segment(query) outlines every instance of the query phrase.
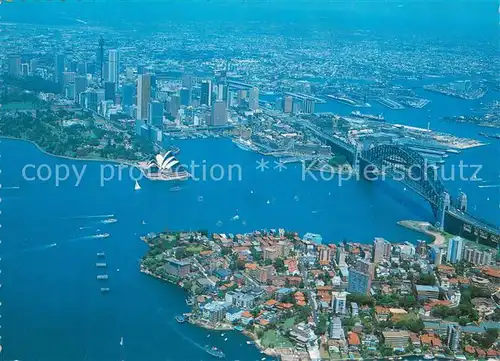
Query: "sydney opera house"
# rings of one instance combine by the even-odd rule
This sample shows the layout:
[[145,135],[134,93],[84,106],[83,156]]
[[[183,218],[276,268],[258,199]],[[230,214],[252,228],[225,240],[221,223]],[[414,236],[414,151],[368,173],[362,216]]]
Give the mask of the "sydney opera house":
[[139,162],[138,166],[146,177],[151,180],[162,180],[166,181],[173,180],[181,180],[189,178],[189,173],[186,171],[181,169],[179,162],[172,153],[172,151],[169,151],[164,154],[158,154],[148,161]]

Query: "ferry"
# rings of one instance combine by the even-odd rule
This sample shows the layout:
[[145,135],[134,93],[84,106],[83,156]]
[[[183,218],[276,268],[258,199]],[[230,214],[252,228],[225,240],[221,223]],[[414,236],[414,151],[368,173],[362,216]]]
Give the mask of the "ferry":
[[225,354],[220,350],[215,347],[209,347],[208,345],[203,348],[205,352],[217,358],[219,358],[221,359],[225,357]]
[[107,267],[107,264],[104,262],[98,262],[97,264],[96,262],[96,267],[102,267],[100,268],[104,267]]
[[175,316],[176,321],[179,323],[184,323],[186,321],[184,316],[180,315],[176,315],[178,316]]
[[108,233],[102,233],[104,234],[99,234],[91,236],[94,238],[106,238],[110,236],[110,234]]
[[103,292],[104,293],[105,292],[109,292],[110,289],[106,287],[104,287],[100,289],[102,293]]
[[118,220],[114,218],[111,218],[109,219],[104,220],[101,222],[105,224],[116,223]]
[[97,257],[104,257],[105,255],[105,253],[103,252],[98,252],[97,255]]
[[385,119],[382,114],[378,115],[378,116],[370,114],[363,114],[359,111],[354,111],[350,113],[352,114],[350,115],[361,118],[376,121],[385,121]]
[[108,275],[106,274],[102,275],[97,275],[96,279],[97,278],[99,280],[106,280],[108,279]]
[[237,146],[239,148],[245,151],[255,151],[256,149],[254,145],[253,145],[251,141],[243,139],[244,138],[235,138],[237,139],[233,139],[233,144],[234,142]]

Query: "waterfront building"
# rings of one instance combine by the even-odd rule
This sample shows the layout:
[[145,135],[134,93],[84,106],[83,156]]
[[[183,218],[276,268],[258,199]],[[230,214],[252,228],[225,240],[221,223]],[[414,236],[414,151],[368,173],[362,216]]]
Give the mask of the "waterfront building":
[[249,96],[248,105],[249,109],[254,111],[259,109],[259,89],[256,87],[252,87],[249,91]]
[[485,265],[489,266],[492,262],[493,257],[491,251],[487,250],[482,251],[474,247],[465,245],[463,252],[463,257],[462,259],[476,266],[480,266]]
[[135,85],[131,83],[127,83],[123,85],[122,90],[122,105],[125,107],[129,107],[133,105],[133,100],[135,88]]
[[209,80],[203,80],[201,84],[201,94],[200,98],[201,98],[200,102],[202,105],[211,106],[212,102],[212,82]]
[[382,333],[384,344],[390,346],[394,348],[403,348],[407,347],[409,342],[410,338],[409,332],[405,331],[384,331],[386,332],[382,332]]
[[384,239],[385,238],[376,237],[373,243],[372,255],[372,259],[373,263],[377,264],[381,262],[383,260],[387,260],[390,258],[392,247],[391,243]]
[[451,238],[448,243],[447,258],[448,262],[454,264],[459,262],[462,258],[464,243],[462,238],[458,236]]
[[293,100],[292,96],[284,96],[282,100],[282,107],[281,107],[284,113],[291,113],[293,109]]
[[54,77],[55,82],[61,83],[63,80],[63,74],[65,70],[65,58],[64,54],[57,54],[55,58]]
[[148,123],[161,129],[163,129],[163,112],[164,110],[163,103],[158,101],[151,101],[149,104],[149,114]]
[[175,259],[176,258],[170,258],[166,260],[164,267],[164,268],[167,273],[173,276],[181,278],[184,277],[190,273],[190,264],[187,262]]
[[417,242],[416,253],[419,255],[425,255],[427,249],[427,245],[425,241],[423,240],[417,240]]
[[447,346],[451,349],[449,350],[455,351],[459,349],[460,337],[460,327],[457,325],[453,324],[449,324],[447,327]]
[[112,50],[109,50],[108,59],[108,68],[109,66],[108,75],[108,81],[115,84],[115,90],[117,86],[119,81],[119,54],[118,50],[114,49],[110,49]]
[[308,114],[310,114],[314,113],[315,107],[315,103],[313,99],[309,99],[309,98],[305,100],[304,105],[304,112]]
[[415,292],[418,300],[437,299],[439,298],[439,288],[435,286],[419,285],[415,285]]
[[211,127],[212,126],[222,126],[227,124],[227,115],[226,102],[222,100],[218,100],[213,104],[210,122]]
[[217,323],[221,322],[225,319],[227,307],[225,303],[220,301],[214,301],[209,303],[208,303],[203,306],[203,317],[213,323]]
[[137,119],[147,120],[149,113],[149,103],[151,96],[151,74],[142,74],[138,76],[137,85]]
[[441,265],[442,261],[443,254],[443,250],[435,245],[433,245],[429,250],[429,261],[433,263],[436,267],[440,265]]
[[105,100],[110,100],[114,102],[115,102],[116,98],[116,94],[115,89],[116,91],[116,86],[114,82],[113,82],[108,81],[104,83],[104,96]]
[[84,92],[87,88],[87,80],[86,76],[77,75],[76,77],[75,75],[75,86],[74,99],[75,103],[77,103],[81,105],[84,105],[79,101],[80,97],[80,94]]

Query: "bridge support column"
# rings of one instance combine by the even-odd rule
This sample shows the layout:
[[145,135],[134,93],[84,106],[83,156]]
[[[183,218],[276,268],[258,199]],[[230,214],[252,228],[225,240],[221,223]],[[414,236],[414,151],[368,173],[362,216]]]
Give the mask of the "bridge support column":
[[353,164],[353,169],[355,173],[355,174],[359,174],[360,170],[360,161],[362,149],[362,147],[361,145],[357,145],[355,150]]
[[436,226],[439,230],[444,231],[444,227],[446,212],[450,207],[451,203],[450,199],[450,195],[446,192],[443,192],[439,200],[439,206],[437,215],[437,219]]

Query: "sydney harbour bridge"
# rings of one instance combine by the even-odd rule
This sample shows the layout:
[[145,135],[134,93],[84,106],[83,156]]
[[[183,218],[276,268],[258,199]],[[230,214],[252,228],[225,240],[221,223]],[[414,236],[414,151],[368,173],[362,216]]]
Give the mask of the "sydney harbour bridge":
[[422,155],[409,147],[391,144],[384,144],[376,145],[368,149],[364,149],[355,144],[351,144],[339,138],[326,134],[310,122],[301,123],[334,149],[341,149],[350,155],[354,170],[368,180],[372,180],[389,177],[401,182],[406,186],[428,201],[434,213],[436,227],[442,231],[461,236],[472,241],[497,248],[500,248],[500,228],[494,225],[479,219],[467,213],[467,197],[463,192],[457,197],[453,197],[443,184],[441,180],[438,168],[428,163]]

